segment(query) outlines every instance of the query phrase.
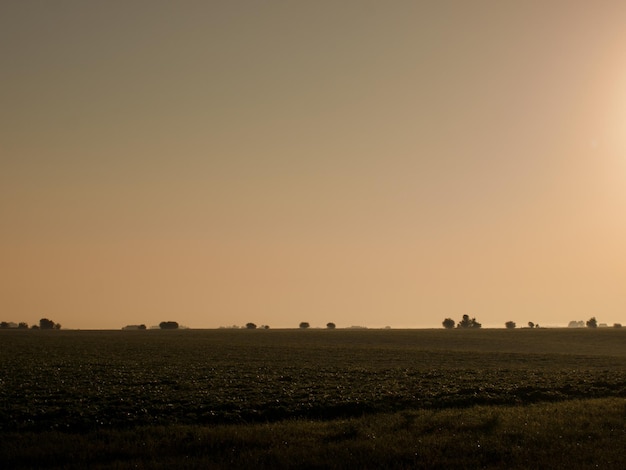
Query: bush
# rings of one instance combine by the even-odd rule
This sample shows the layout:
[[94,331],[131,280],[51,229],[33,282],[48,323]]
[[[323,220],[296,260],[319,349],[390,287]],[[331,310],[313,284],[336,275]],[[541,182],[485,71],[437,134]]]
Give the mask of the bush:
[[299,328],[302,329],[306,329],[310,327],[310,324],[307,322],[302,322],[299,324]]
[[442,323],[443,327],[447,329],[453,329],[455,326],[455,322],[454,320],[450,318],[446,318]]
[[516,323],[513,321],[507,321],[505,324],[506,328],[508,329],[512,329],[516,328]]
[[328,329],[335,329],[336,327],[335,323],[331,322],[329,322],[329,324],[328,322],[326,326],[327,328]]
[[244,326],[246,326],[246,329],[256,329],[257,327],[257,325],[253,323],[248,323]]

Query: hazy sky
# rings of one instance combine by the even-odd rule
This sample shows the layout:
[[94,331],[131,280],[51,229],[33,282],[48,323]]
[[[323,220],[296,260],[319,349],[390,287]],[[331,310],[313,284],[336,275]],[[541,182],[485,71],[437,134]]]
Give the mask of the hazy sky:
[[557,326],[595,316],[603,323],[626,322],[626,4],[621,0],[365,1],[87,1],[5,0],[0,3],[0,320],[33,323],[46,316],[68,328],[117,328],[134,323],[153,325],[168,319],[196,328],[254,323],[296,328],[298,323],[406,327],[440,327],[444,317],[474,316],[486,326],[503,327],[507,320]]

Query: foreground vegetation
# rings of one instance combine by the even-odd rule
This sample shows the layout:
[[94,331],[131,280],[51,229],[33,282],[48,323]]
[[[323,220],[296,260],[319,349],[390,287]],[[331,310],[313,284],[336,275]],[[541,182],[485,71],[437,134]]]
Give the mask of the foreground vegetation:
[[626,332],[619,329],[591,330],[358,330],[125,331],[121,332],[23,331],[0,332],[0,454],[11,467],[31,467],[44,462],[59,468],[160,466],[197,467],[302,467],[315,468],[376,467],[416,468],[516,467],[585,468],[597,465],[615,469],[626,458]]
[[625,402],[619,399],[598,399],[511,407],[482,406],[465,409],[431,410],[408,410],[400,413],[368,415],[358,418],[327,421],[284,421],[273,423],[243,425],[142,427],[129,430],[105,429],[84,434],[69,435],[55,431],[40,433],[11,433],[4,435],[0,446],[5,464],[10,468],[33,468],[44,462],[48,468],[272,468],[422,468],[426,469],[489,468],[525,469],[531,468],[571,469],[594,468],[621,468],[626,458]]

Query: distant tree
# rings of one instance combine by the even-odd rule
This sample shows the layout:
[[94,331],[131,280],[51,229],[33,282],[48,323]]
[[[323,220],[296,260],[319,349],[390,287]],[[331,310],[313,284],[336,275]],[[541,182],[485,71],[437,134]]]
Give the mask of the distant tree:
[[453,329],[455,326],[455,322],[454,320],[450,318],[446,318],[442,323],[443,327],[447,329]]
[[302,322],[299,324],[299,328],[302,329],[306,329],[310,327],[310,324],[307,322]]
[[[55,328],[55,324],[53,321],[46,318],[41,318],[43,319],[40,319],[39,325],[41,329],[51,329]],[[59,327],[60,329],[60,324]]]
[[595,317],[592,317],[586,322],[586,326],[589,328],[597,328],[598,325]]
[[60,330],[62,326],[61,325],[60,323],[55,323],[54,325],[54,329]]
[[147,328],[145,324],[140,324],[138,327],[139,330],[146,330]]
[[0,322],[0,329],[8,329],[9,327],[9,323],[5,321],[1,321],[3,322]]
[[250,322],[245,325],[246,327],[246,329],[256,329],[257,327],[257,325],[255,324]]
[[335,329],[336,327],[335,323],[331,322],[329,322],[329,324],[328,322],[326,326],[327,328],[328,329]]
[[270,329],[270,326],[268,325],[264,325],[260,328],[265,329]]
[[36,329],[40,329],[39,325],[34,324],[34,325],[31,326],[31,329],[36,330]]
[[509,329],[515,329],[516,327],[516,323],[513,321],[507,321],[505,324],[506,328]]
[[164,321],[160,323],[159,326],[162,329],[177,329],[179,328],[179,324],[177,322],[173,321]]
[[468,328],[481,328],[482,325],[474,318],[471,318],[467,315],[463,315],[462,320],[458,323],[457,328],[467,329]]
[[614,323],[613,326],[615,328],[622,328],[622,324],[620,323]]
[[25,322],[20,322],[18,325],[18,329],[28,329],[28,324]]

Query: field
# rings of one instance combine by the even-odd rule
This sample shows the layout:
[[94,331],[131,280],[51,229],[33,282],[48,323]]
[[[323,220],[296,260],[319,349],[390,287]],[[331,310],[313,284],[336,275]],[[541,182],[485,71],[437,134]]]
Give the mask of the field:
[[254,466],[264,468],[529,468],[620,468],[626,457],[626,329],[450,330],[195,330],[155,331],[0,331],[0,460],[13,469],[45,465],[49,468],[167,468],[226,468]]

